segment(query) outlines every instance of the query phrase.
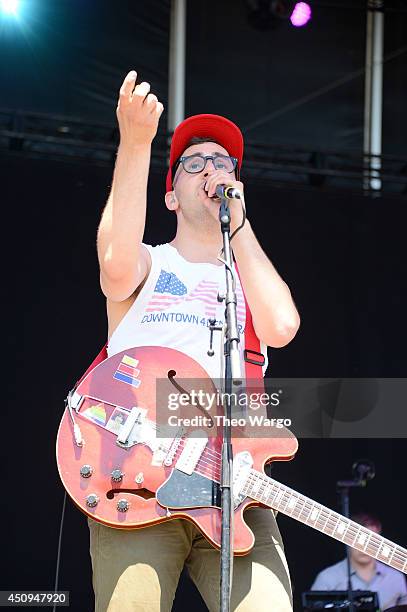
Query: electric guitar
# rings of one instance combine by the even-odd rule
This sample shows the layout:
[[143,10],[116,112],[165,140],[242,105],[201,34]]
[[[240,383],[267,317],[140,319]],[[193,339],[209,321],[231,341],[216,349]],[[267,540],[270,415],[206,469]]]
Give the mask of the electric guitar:
[[[70,396],[60,424],[57,439],[57,460],[60,477],[67,492],[77,506],[88,516],[113,528],[130,529],[145,527],[176,518],[191,520],[214,547],[220,548],[221,534],[220,483],[222,428],[209,418],[197,435],[189,434],[182,426],[164,427],[168,413],[168,393],[189,392],[195,381],[203,392],[216,394],[216,389],[204,369],[190,357],[173,349],[158,347],[140,347],[126,350],[104,360],[85,377]],[[234,524],[233,547],[235,555],[248,554],[254,545],[254,536],[244,520],[244,510],[252,505],[272,508],[375,558],[407,574],[407,550],[267,476],[264,472],[265,465],[273,461],[291,460],[297,451],[298,441],[289,430],[283,428],[275,431],[271,438],[248,438],[242,430],[233,441],[234,460],[233,481]],[[200,407],[190,405],[191,416],[203,417]]]

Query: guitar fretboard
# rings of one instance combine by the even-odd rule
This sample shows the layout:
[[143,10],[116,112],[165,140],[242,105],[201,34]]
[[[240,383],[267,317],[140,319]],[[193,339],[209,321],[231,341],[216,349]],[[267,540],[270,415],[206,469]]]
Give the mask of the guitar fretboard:
[[400,571],[407,573],[407,550],[384,538],[378,534],[339,514],[301,494],[255,470],[250,470],[249,476],[242,491],[245,495],[322,532],[356,549],[364,552],[370,556]]

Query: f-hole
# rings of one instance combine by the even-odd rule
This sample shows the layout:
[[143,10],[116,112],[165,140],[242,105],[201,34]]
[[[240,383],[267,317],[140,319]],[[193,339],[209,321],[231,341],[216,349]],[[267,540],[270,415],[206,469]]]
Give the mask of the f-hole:
[[106,492],[106,497],[110,500],[114,499],[115,495],[126,493],[136,495],[146,500],[153,498],[155,494],[147,489],[143,488],[137,489],[127,489],[124,488],[120,489],[112,489]]
[[214,422],[211,416],[207,412],[204,407],[199,404],[192,404],[191,399],[189,392],[182,387],[175,379],[177,373],[174,369],[170,369],[167,374],[168,378],[173,386],[181,393],[187,395],[191,406],[196,407],[205,414],[206,418],[210,420],[210,428],[214,426]]

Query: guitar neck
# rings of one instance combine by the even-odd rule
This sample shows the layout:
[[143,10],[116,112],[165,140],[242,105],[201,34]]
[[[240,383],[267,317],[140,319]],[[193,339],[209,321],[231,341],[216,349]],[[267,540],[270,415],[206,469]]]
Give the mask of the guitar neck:
[[251,469],[249,475],[242,491],[245,495],[303,523],[374,558],[402,572],[407,573],[407,550],[384,538],[378,534],[339,514],[265,475],[264,473]]

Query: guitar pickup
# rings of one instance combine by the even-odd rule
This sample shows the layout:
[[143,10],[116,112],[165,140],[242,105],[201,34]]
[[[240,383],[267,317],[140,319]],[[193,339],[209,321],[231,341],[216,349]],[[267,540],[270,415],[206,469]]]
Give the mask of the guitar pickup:
[[202,436],[198,438],[190,438],[186,439],[184,447],[181,454],[176,463],[175,467],[186,474],[191,475],[195,469],[196,466],[207,444],[208,438],[206,434],[203,430],[198,430],[194,433]]

